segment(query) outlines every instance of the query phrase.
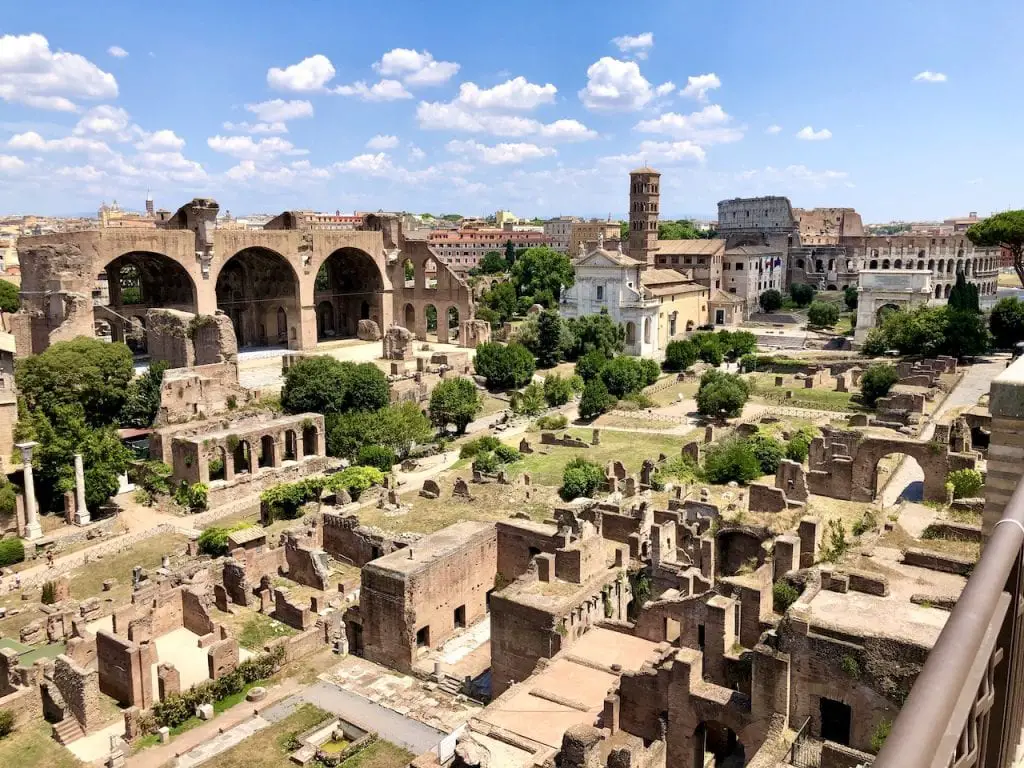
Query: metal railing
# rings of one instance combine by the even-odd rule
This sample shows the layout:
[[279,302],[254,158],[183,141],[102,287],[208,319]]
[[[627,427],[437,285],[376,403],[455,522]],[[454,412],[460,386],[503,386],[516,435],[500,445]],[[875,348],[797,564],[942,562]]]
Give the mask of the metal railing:
[[821,759],[821,741],[816,741],[810,737],[810,718],[807,718],[799,730],[782,764],[798,768],[819,768]]
[[1008,768],[1013,764],[1024,720],[1024,618],[1022,614],[1022,544],[1024,540],[1024,480],[1016,488],[984,546],[981,557],[902,708],[885,743],[872,765],[876,768]]

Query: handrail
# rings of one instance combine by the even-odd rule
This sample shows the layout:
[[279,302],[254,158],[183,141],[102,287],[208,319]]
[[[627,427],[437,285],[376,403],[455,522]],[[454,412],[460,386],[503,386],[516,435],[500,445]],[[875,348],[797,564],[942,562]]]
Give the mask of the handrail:
[[[977,662],[997,613],[1007,602],[1004,591],[1019,559],[1024,538],[1024,481],[1017,485],[1006,506],[1002,518],[994,527],[977,564],[901,710],[883,747],[873,762],[873,768],[931,768],[937,765],[949,765],[952,753],[940,755],[959,739],[966,721],[960,702],[964,695],[972,699],[977,695]],[[1002,674],[1010,675],[1014,658],[1002,658]],[[1010,612],[1014,616],[1019,609],[1019,594],[1013,594]],[[971,686],[972,667],[976,678]]]

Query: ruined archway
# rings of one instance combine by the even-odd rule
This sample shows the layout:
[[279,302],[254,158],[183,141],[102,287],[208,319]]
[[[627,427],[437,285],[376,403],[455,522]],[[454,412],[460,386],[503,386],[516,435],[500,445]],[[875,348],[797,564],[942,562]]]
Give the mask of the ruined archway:
[[693,734],[694,754],[693,768],[706,768],[710,765],[716,768],[739,768],[746,764],[745,749],[732,729],[716,721],[711,720],[699,723]]
[[438,314],[436,306],[432,304],[427,304],[424,309],[426,324],[427,338],[433,341],[437,341],[439,336],[439,331]]
[[216,288],[217,307],[231,318],[239,347],[254,346],[291,346],[299,337],[296,327],[299,321],[300,311],[298,303],[298,280],[292,267],[284,257],[272,250],[260,247],[250,247],[239,251],[224,264],[217,277]]
[[900,311],[900,307],[896,304],[892,303],[886,303],[879,307],[876,312],[876,324],[881,325],[888,316],[895,312]]
[[449,332],[450,336],[458,337],[458,332],[460,321],[460,316],[458,306],[453,305],[448,308],[447,315]]
[[[318,309],[318,341],[333,338],[328,331],[339,337],[351,337],[357,335],[359,319],[370,319],[382,324],[384,282],[376,263],[370,255],[358,248],[344,247],[333,252],[321,265],[315,283],[315,299]],[[320,322],[321,307],[331,308],[332,322]]]
[[415,332],[415,309],[411,303],[407,303],[404,310],[404,327],[410,331]]
[[716,569],[719,576],[734,576],[740,573],[751,573],[765,563],[766,554],[762,544],[765,537],[759,536],[755,529],[745,528],[732,528],[719,531],[716,537]]
[[898,452],[892,452],[882,456],[876,461],[873,476],[873,499],[881,499],[883,506],[891,505],[902,499],[915,502],[923,501],[924,472],[917,460],[912,456]]

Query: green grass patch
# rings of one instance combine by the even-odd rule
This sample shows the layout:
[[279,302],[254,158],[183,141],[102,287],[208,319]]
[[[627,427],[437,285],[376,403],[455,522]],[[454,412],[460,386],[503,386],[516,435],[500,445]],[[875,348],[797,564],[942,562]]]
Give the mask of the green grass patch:
[[296,630],[263,614],[254,614],[244,625],[238,639],[241,646],[251,650],[262,650],[268,641],[281,637],[291,636],[297,633]]
[[404,768],[416,755],[389,742],[378,740],[341,764],[341,768]]

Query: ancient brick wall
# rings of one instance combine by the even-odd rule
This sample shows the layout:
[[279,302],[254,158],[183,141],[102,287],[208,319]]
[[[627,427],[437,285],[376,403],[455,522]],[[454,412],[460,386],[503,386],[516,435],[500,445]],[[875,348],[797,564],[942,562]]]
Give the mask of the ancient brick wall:
[[152,702],[152,685],[150,669],[153,653],[149,647],[118,638],[101,630],[96,634],[97,650],[97,665],[100,691],[116,700],[122,705],[148,708]]
[[182,588],[180,601],[182,608],[181,622],[179,626],[183,626],[190,631],[201,636],[206,635],[214,631],[215,625],[210,616],[208,608],[212,601],[210,597],[188,588]]
[[563,638],[556,630],[556,617],[549,612],[508,599],[497,593],[491,596],[491,684],[492,698],[499,696],[514,682],[525,680],[533,671],[538,660],[554,656],[562,647]]
[[533,556],[539,553],[553,554],[555,550],[554,536],[557,531],[554,526],[545,525],[528,521],[509,520],[496,522],[497,548],[497,570],[502,581],[508,583],[525,573]]
[[401,537],[371,527],[359,525],[358,515],[341,513],[323,512],[322,519],[323,548],[334,558],[348,562],[360,568],[367,563],[393,551],[408,542]]
[[298,535],[287,531],[283,537],[283,547],[285,554],[285,561],[289,578],[299,584],[322,590],[326,589],[329,573],[326,564],[326,553],[315,546],[316,542],[302,538]]
[[233,638],[226,638],[210,645],[207,651],[208,675],[211,680],[216,680],[230,673],[239,665],[239,648],[237,640]]
[[153,636],[159,636],[185,625],[183,615],[183,590],[179,588],[159,592],[153,599],[149,607],[151,615],[151,631]]
[[86,733],[102,725],[103,716],[100,710],[100,691],[98,681],[98,672],[81,667],[63,653],[54,660],[53,679],[68,708],[69,714],[75,718]]

